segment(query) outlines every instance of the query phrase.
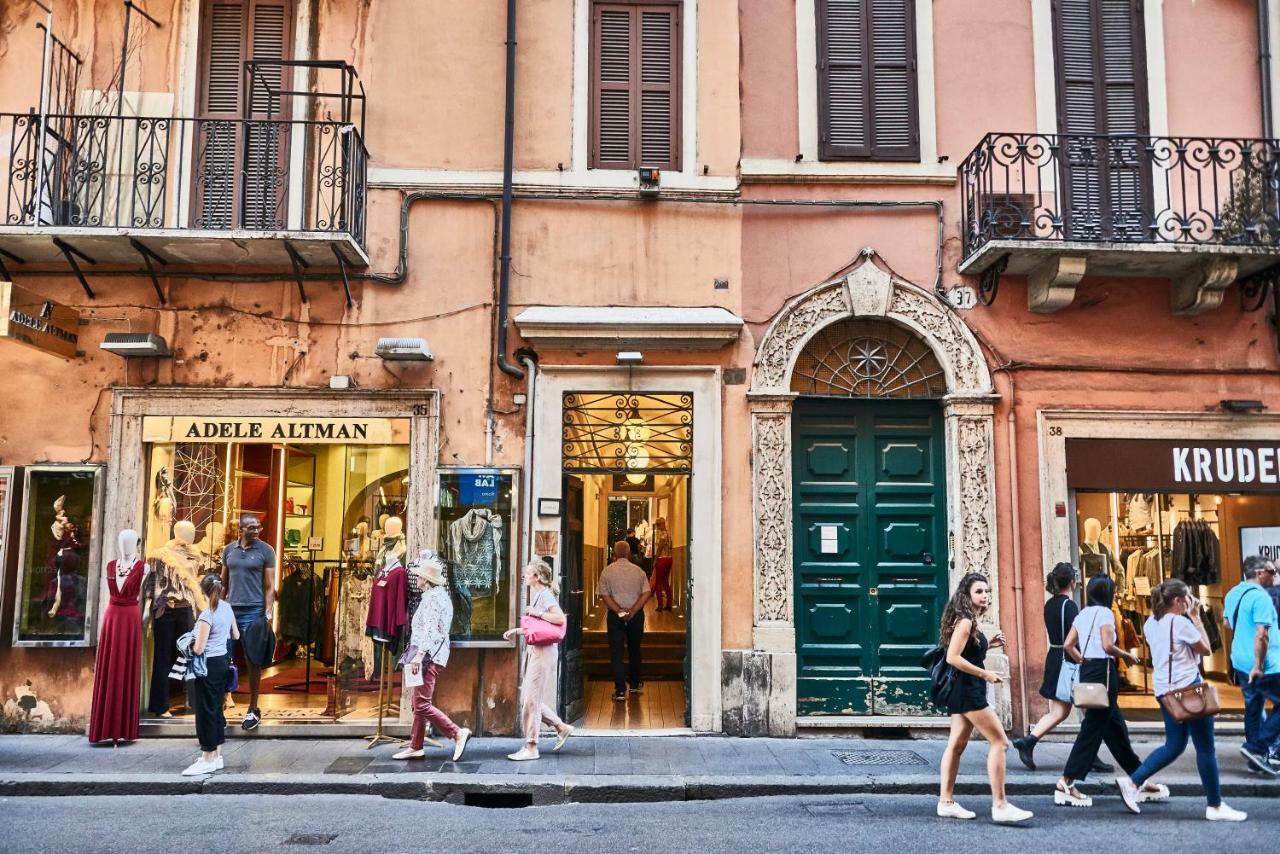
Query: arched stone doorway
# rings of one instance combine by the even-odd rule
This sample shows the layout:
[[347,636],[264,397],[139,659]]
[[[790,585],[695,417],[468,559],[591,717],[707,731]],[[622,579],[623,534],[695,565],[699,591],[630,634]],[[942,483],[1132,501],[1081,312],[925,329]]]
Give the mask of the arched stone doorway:
[[[993,467],[993,416],[995,396],[988,367],[970,330],[930,292],[883,271],[869,258],[849,274],[815,287],[787,304],[767,331],[758,350],[749,398],[752,418],[754,585],[753,667],[767,685],[756,714],[771,735],[793,735],[797,717],[796,535],[793,439],[797,402],[815,394],[827,398],[925,398],[937,411],[945,509],[938,507],[943,533],[947,586],[969,570],[984,572],[997,585]],[[923,712],[908,705],[896,708],[876,676],[865,676],[867,694],[880,693],[884,713]],[[993,665],[1008,671],[1003,657]],[[1001,712],[1008,714],[1007,690]]]

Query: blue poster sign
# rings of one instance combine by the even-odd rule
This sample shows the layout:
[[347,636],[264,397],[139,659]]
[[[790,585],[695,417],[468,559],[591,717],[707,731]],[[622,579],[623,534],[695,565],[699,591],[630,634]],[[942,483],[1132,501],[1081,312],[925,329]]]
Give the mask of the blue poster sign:
[[463,506],[486,506],[494,504],[497,499],[499,482],[501,475],[499,471],[494,469],[482,469],[458,472],[459,492],[459,503]]

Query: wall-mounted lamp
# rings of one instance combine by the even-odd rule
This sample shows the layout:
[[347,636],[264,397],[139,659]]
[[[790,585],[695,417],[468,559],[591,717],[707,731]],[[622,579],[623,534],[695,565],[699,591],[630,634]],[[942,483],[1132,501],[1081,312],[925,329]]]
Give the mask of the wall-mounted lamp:
[[375,348],[375,353],[385,361],[414,361],[425,362],[434,360],[425,338],[395,338],[385,337],[379,339]]
[[167,358],[173,356],[163,336],[152,333],[125,333],[113,332],[106,334],[100,346],[103,351],[111,352],[126,358]]
[[643,364],[643,354],[639,351],[619,351],[616,356],[616,360],[619,365],[624,365],[633,366]]
[[1249,399],[1225,399],[1220,401],[1220,405],[1223,411],[1234,413],[1246,413],[1259,412],[1265,410],[1266,408],[1262,401]]

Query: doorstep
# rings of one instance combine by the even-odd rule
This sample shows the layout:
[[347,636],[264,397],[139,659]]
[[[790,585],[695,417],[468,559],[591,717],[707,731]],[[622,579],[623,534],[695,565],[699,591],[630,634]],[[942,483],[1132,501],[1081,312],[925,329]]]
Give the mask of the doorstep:
[[876,730],[885,729],[904,729],[913,732],[922,732],[949,731],[951,725],[949,716],[881,715],[814,715],[796,717],[796,730],[815,734],[830,735],[837,731]]
[[[237,722],[229,722],[226,732],[228,739],[247,738],[362,738],[375,734],[376,720],[364,721],[297,721],[263,720],[255,731],[244,731]],[[713,736],[720,734],[711,732],[699,732],[687,727],[651,729],[591,729],[580,727],[575,730],[574,737],[608,738]],[[152,720],[140,722],[138,735],[142,738],[195,738],[194,722],[187,720]],[[384,722],[383,733],[398,739],[407,739],[410,734],[410,725],[398,723]]]

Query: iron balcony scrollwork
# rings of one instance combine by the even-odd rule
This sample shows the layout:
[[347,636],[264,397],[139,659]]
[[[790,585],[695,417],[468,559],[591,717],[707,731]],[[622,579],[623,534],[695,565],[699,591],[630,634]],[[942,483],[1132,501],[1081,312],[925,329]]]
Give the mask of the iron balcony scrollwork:
[[0,226],[54,226],[114,229],[178,229],[306,232],[348,235],[363,247],[367,182],[367,153],[358,126],[350,122],[86,115],[48,115],[0,113],[0,138],[9,142],[0,148]]
[[992,241],[1075,242],[1280,247],[1280,140],[1247,138],[1108,136],[1020,133],[990,133],[959,166],[964,222],[962,232],[964,257],[969,258]]

